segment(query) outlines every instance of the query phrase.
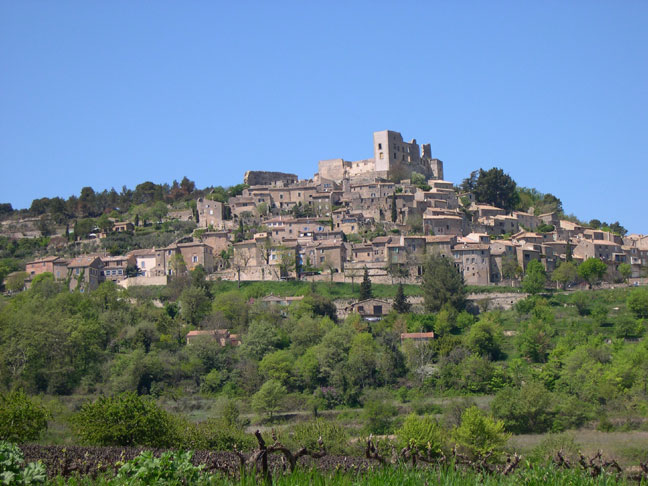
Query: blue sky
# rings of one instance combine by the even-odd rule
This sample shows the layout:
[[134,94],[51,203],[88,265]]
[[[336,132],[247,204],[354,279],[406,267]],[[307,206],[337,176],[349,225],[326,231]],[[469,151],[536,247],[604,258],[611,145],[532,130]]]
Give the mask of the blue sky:
[[32,198],[76,195],[84,185],[99,190],[134,186],[146,180],[162,183],[189,176],[199,187],[240,183],[245,170],[281,170],[309,178],[317,169],[317,160],[338,157],[353,160],[372,156],[372,131],[387,129],[400,131],[405,138],[431,143],[433,155],[445,161],[446,179],[458,183],[476,168],[501,167],[520,184],[560,196],[566,211],[585,219],[618,220],[632,232],[648,233],[648,46],[648,2],[559,1],[329,2],[103,1],[0,1],[0,20],[0,202],[11,202],[15,208],[29,207]]

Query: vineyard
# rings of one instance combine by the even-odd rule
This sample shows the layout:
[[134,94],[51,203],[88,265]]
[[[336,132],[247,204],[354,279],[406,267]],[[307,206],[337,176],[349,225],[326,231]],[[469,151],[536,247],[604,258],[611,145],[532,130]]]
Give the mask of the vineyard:
[[580,454],[575,460],[570,460],[559,450],[552,461],[542,465],[533,465],[516,454],[498,462],[487,456],[473,460],[453,449],[448,455],[434,455],[413,447],[383,452],[380,443],[369,437],[366,442],[364,457],[328,455],[325,446],[320,439],[317,450],[310,450],[303,447],[295,451],[283,445],[273,433],[273,444],[267,444],[258,430],[254,435],[259,445],[251,451],[216,452],[212,451],[178,452],[132,447],[73,447],[25,445],[20,447],[26,463],[41,462],[47,472],[49,482],[62,485],[91,484],[264,484],[268,485],[319,484],[444,484],[452,485],[485,484],[499,485],[526,484],[612,485],[648,483],[648,464],[642,463],[637,467],[622,469],[615,460],[606,460],[600,452],[589,458]]

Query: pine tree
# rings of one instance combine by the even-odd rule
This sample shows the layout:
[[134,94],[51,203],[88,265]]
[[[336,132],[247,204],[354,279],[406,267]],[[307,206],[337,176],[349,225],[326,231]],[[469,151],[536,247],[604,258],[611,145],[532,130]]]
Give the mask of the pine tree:
[[363,280],[360,287],[360,300],[364,300],[369,299],[373,297],[371,279],[370,281],[368,270],[365,266]]
[[402,283],[400,283],[398,287],[396,296],[394,300],[393,309],[398,313],[402,314],[410,312],[411,305],[408,301],[407,297],[405,295]]

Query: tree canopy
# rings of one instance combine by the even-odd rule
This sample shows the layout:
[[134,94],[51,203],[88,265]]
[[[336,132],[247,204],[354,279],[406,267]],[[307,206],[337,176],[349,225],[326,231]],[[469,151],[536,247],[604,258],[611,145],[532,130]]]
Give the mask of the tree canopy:
[[480,169],[474,187],[473,192],[477,202],[488,204],[510,211],[515,208],[519,200],[519,196],[516,190],[516,183],[509,175],[504,173],[502,169],[497,168],[493,168],[487,171]]

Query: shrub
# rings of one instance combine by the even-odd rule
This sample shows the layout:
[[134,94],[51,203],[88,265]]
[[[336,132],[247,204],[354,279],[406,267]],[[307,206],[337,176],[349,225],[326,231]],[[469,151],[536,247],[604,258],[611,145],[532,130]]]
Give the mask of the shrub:
[[487,416],[476,407],[474,406],[465,410],[462,415],[461,421],[461,425],[455,429],[454,436],[457,444],[463,452],[474,458],[480,458],[492,453],[492,458],[497,458],[510,435],[504,432],[504,423]]
[[414,414],[408,415],[403,424],[395,433],[400,447],[404,447],[409,446],[417,450],[421,453],[431,456],[437,456],[441,454],[441,449],[443,445],[442,432],[441,428],[435,419],[429,416],[420,417]]
[[553,422],[552,397],[549,391],[541,384],[532,382],[524,385],[519,389],[508,387],[501,390],[490,405],[495,417],[503,420],[507,430],[516,434],[527,433],[540,433],[548,431],[551,427]]
[[392,421],[397,412],[397,408],[389,402],[389,396],[385,393],[374,391],[366,394],[363,401],[364,408],[363,413],[366,429],[369,433],[376,434],[383,434],[390,433],[392,429]]
[[296,424],[289,432],[287,444],[296,448],[305,447],[311,450],[319,450],[318,440],[321,436],[324,445],[328,453],[335,454],[343,454],[348,453],[348,433],[341,425],[320,419],[312,421]]
[[182,419],[177,419],[175,426],[177,432],[177,436],[175,446],[185,449],[201,450],[205,449],[223,451],[232,451],[235,445],[242,450],[253,448],[254,442],[253,437],[245,433],[243,428],[237,424],[228,423],[225,419],[211,419],[198,423],[192,423]]
[[175,434],[175,423],[171,415],[164,411],[153,401],[149,398],[141,397],[130,391],[113,397],[101,397],[93,402],[88,401],[83,404],[80,411],[72,417],[72,423],[75,434],[83,443],[106,446],[110,445],[127,446],[143,445],[155,447],[164,447],[172,445]]
[[584,316],[588,315],[590,312],[591,295],[587,293],[582,291],[578,291],[573,294],[571,300],[572,304],[577,308],[579,315]]
[[24,457],[22,451],[15,445],[5,441],[0,441],[0,484],[5,485],[25,485],[44,484],[47,478],[45,466],[39,461],[35,463],[24,464]]
[[33,399],[29,397],[22,391],[15,391],[4,394],[0,394],[0,440],[7,440],[13,442],[24,442],[38,439],[42,432],[47,429],[47,421],[50,416],[49,411],[44,407]]

